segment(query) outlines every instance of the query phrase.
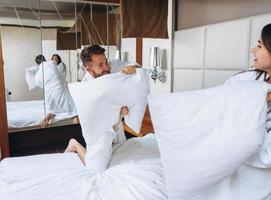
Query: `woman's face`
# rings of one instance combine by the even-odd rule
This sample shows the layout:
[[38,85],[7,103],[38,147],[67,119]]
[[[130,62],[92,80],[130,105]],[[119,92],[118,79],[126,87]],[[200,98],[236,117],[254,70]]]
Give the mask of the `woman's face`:
[[59,60],[57,56],[53,56],[52,59],[54,62],[58,64],[59,62]]
[[257,69],[262,70],[271,74],[271,54],[263,44],[261,39],[258,40],[258,45],[252,49],[252,53],[254,54],[254,62],[253,66]]

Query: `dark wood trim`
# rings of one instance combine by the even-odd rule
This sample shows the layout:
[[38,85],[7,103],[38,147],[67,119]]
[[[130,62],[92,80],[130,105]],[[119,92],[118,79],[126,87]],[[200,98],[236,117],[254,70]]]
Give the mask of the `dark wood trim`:
[[0,32],[0,143],[1,155],[1,159],[2,159],[9,156],[9,149],[8,130],[7,120],[6,103],[5,91],[4,74],[4,63],[2,51],[1,34]]
[[140,65],[142,66],[142,53],[143,43],[143,39],[141,38],[136,38],[136,62]]
[[37,154],[48,153],[63,152],[68,143],[71,138],[75,138],[78,141],[85,147],[85,142],[83,138],[80,124],[72,124],[70,125],[60,126],[48,128],[29,130],[28,131],[12,132],[9,133],[10,155],[11,157],[18,156],[23,156]]
[[107,3],[114,3],[119,4],[120,2],[120,0],[94,0],[94,2],[98,2]]
[[174,4],[175,8],[175,11],[174,16],[175,14],[174,18],[175,16],[174,27],[174,31],[178,31],[178,17],[179,11],[178,13],[179,9],[178,7],[179,3],[178,4],[179,0],[175,0],[175,6]]

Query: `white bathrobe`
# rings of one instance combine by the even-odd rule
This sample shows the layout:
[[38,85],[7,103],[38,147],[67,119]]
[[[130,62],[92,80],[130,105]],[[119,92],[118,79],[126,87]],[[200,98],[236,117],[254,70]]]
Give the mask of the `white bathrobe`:
[[67,74],[66,65],[63,63],[59,63],[57,66],[57,68],[58,70],[65,80],[66,80]]
[[72,99],[69,92],[66,80],[65,79],[62,74],[60,74],[55,63],[51,61],[47,62],[43,62],[41,65],[40,63],[39,69],[35,76],[35,80],[38,86],[44,89],[46,109],[47,114],[50,113],[63,116],[70,117],[76,116],[76,110]]
[[[251,158],[245,163],[231,176],[225,179],[219,183],[215,186],[210,188],[203,194],[192,199],[195,200],[258,200],[271,200],[271,130],[266,135],[264,142],[259,151],[256,155]],[[234,81],[251,80],[255,80],[257,75],[255,71],[248,70],[248,71],[237,74],[226,81],[225,84]],[[271,126],[271,112],[267,117],[266,127],[268,131]],[[261,76],[258,81],[263,81],[265,77]]]

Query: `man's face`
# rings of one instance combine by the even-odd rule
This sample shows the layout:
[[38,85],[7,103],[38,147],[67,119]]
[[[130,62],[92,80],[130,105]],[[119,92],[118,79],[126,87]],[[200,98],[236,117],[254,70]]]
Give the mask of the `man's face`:
[[91,61],[87,62],[86,65],[86,70],[95,78],[99,77],[106,74],[109,74],[110,70],[110,68],[107,61],[106,56],[103,54],[99,55],[92,55],[91,57]]

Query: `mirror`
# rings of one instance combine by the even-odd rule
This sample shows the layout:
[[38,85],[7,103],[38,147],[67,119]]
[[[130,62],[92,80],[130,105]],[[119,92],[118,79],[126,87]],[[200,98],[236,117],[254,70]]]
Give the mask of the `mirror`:
[[[26,127],[35,127],[39,125],[44,117],[44,112],[43,89],[38,87],[34,87],[33,82],[34,78],[33,74],[37,71],[38,65],[35,60],[38,55],[42,54],[40,21],[39,14],[40,11],[39,0],[10,1],[5,0],[0,2],[0,17],[3,57],[4,63],[5,87],[7,103],[8,126],[10,131],[14,131],[24,129]],[[28,77],[25,76],[27,72]]]
[[[98,44],[105,48],[107,57],[111,60],[120,59],[121,36],[119,10],[119,5],[99,2],[64,0],[2,0],[0,3],[0,18],[5,78],[6,93],[7,99],[7,111],[9,132],[25,130],[46,127],[58,126],[75,123],[76,111],[68,91],[68,84],[74,82],[81,81],[85,74],[85,70],[80,59],[80,54],[83,48],[89,45]],[[41,64],[36,64],[37,60]]]

